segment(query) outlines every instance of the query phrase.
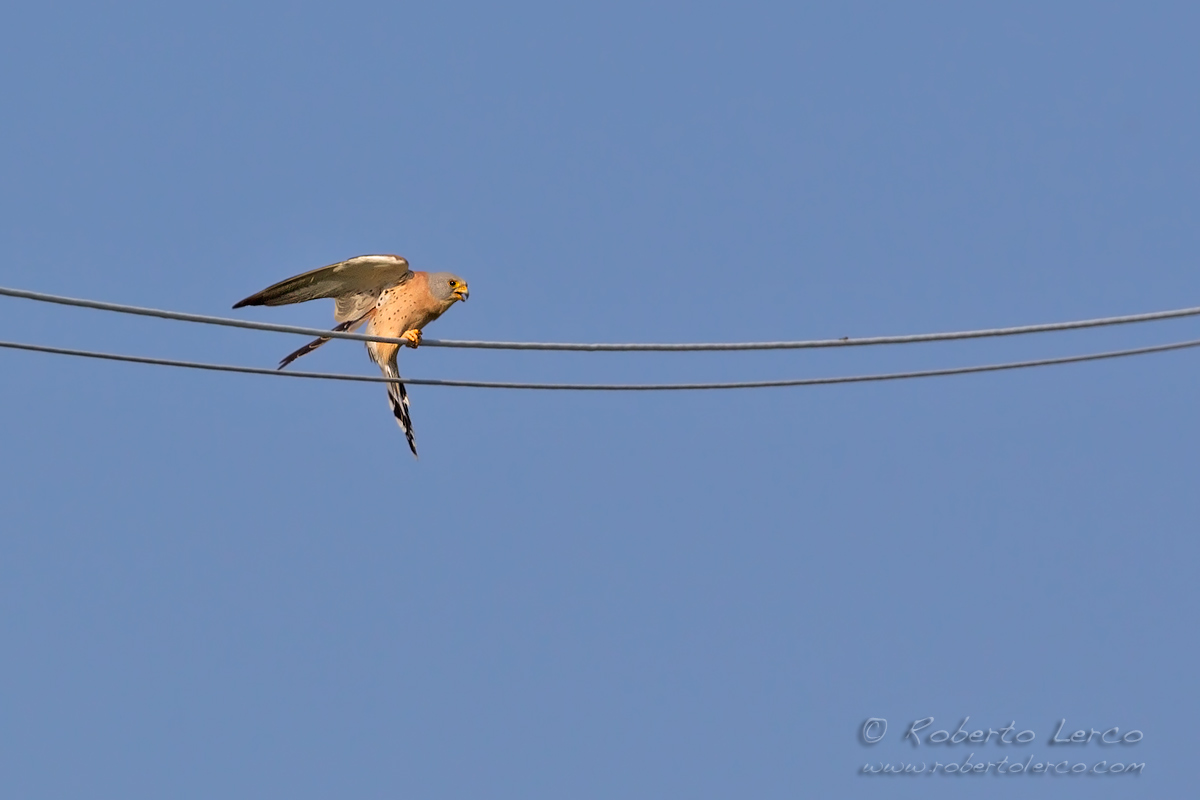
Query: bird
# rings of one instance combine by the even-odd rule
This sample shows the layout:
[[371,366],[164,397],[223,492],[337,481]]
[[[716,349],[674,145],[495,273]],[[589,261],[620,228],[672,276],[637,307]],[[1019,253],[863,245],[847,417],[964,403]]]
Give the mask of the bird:
[[[365,324],[367,335],[404,339],[408,347],[417,348],[421,341],[423,328],[438,318],[456,302],[468,300],[469,290],[466,281],[453,273],[412,271],[406,258],[388,253],[358,256],[283,280],[234,304],[234,309],[250,306],[277,306],[324,298],[335,299],[336,332],[353,331]],[[417,453],[406,388],[400,380],[397,359],[399,344],[368,342],[366,346],[370,357],[390,381],[387,385],[389,406],[415,458]],[[283,358],[277,369],[283,369],[298,358],[313,351],[328,341],[330,337],[320,337]]]

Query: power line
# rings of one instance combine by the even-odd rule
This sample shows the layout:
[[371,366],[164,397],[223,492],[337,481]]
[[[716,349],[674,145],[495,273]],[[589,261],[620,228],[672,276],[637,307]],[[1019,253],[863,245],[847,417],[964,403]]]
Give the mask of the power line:
[[[421,346],[480,349],[615,352],[646,351],[722,351],[804,349],[932,342],[995,337],[1070,330],[1155,321],[1200,315],[1199,306],[1157,312],[1031,325],[950,332],[889,336],[766,342],[720,343],[561,343],[423,339]],[[0,295],[105,311],[196,323],[265,331],[361,341],[408,344],[401,339],[179,312],[61,296],[4,287],[0,287]]]
[[[1172,351],[1200,347],[1200,339],[1161,345],[1065,357],[931,370],[835,377],[716,383],[646,384],[574,384],[476,381],[469,380],[404,378],[402,382],[413,385],[506,389],[590,391],[646,391],[740,389],[807,386],[886,381],[990,372],[1094,361]],[[233,373],[327,380],[378,383],[394,382],[390,378],[333,373],[297,372],[126,355],[4,341],[0,341],[0,348],[12,349],[123,362]]]

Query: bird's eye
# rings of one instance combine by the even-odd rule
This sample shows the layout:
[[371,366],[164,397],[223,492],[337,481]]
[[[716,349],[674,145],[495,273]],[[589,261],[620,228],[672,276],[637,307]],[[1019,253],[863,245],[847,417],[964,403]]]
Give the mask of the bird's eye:
[[449,280],[449,285],[452,287],[456,285],[456,281],[454,280]]

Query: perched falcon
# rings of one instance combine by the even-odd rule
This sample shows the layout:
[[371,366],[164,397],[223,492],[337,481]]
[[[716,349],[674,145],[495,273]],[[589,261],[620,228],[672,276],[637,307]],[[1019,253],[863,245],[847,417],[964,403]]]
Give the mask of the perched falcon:
[[[364,255],[298,275],[271,286],[235,304],[234,309],[250,305],[276,306],[323,298],[335,298],[336,331],[353,331],[366,323],[368,335],[405,339],[409,347],[416,348],[420,342],[423,328],[436,319],[458,300],[467,301],[468,284],[457,276],[446,272],[430,273],[410,270],[407,260],[395,255]],[[415,457],[417,453],[409,410],[409,403],[404,385],[398,381],[387,384],[390,407]],[[367,342],[368,353],[387,378],[400,378],[397,363],[398,344]],[[311,352],[329,340],[322,336],[285,357],[278,366],[281,370],[297,358]]]

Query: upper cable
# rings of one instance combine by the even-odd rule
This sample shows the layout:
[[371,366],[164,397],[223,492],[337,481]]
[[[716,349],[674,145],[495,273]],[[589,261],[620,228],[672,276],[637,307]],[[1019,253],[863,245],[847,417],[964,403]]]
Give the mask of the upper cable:
[[[933,342],[1008,336],[1138,323],[1200,315],[1199,306],[1163,311],[1060,322],[962,331],[903,335],[765,342],[701,343],[566,343],[423,339],[422,346],[460,348],[518,350],[605,352],[658,351],[677,352],[805,349]],[[0,295],[85,308],[203,324],[368,342],[408,344],[408,340],[339,331],[252,321],[156,309],[0,287]]]

